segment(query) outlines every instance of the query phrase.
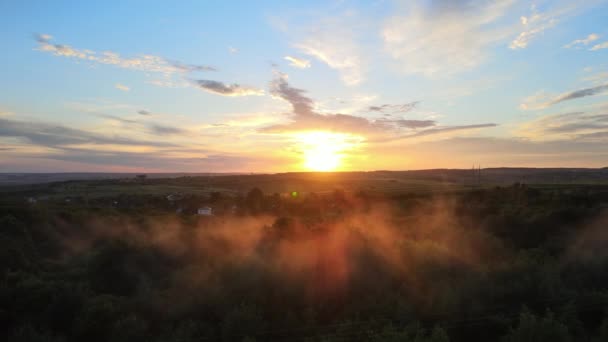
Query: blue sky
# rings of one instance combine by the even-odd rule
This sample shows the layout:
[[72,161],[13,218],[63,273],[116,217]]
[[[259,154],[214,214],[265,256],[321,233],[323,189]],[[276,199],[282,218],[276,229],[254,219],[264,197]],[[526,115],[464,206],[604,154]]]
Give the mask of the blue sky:
[[606,167],[608,154],[608,3],[604,1],[462,1],[314,1],[300,2],[264,1],[218,2],[184,1],[174,4],[147,1],[65,2],[3,1],[1,5],[0,38],[4,46],[0,59],[0,172],[91,171],[277,172],[316,169],[360,170],[487,166],[563,166]]

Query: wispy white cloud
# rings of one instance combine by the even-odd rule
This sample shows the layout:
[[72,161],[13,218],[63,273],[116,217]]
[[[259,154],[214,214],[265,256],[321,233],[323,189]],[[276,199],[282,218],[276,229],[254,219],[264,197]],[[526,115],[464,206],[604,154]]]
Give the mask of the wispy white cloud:
[[311,64],[309,60],[295,57],[291,56],[285,56],[284,59],[290,62],[289,65],[294,67],[303,69],[308,68],[310,68]]
[[[559,1],[551,4],[551,7],[543,11],[539,11],[536,4],[532,4],[529,15],[520,17],[521,27],[521,31],[517,37],[508,45],[512,49],[525,49],[534,40],[548,30],[556,26],[559,22],[563,22],[568,18],[577,14],[584,10],[597,4],[597,1],[585,1],[581,2]],[[565,47],[575,46],[578,44],[586,44],[598,38],[596,34],[590,34],[587,38],[574,41]]]
[[598,34],[592,33],[586,37],[582,39],[577,39],[564,46],[564,48],[568,48],[579,47],[582,45],[587,45],[601,37]]
[[[219,81],[209,80],[187,80],[187,75],[194,72],[209,71],[217,71],[214,67],[204,65],[186,64],[181,62],[168,60],[162,57],[151,55],[141,55],[137,57],[129,58],[125,58],[116,52],[106,51],[100,53],[90,50],[73,48],[69,45],[51,44],[52,36],[45,34],[36,35],[39,50],[58,56],[73,58],[89,62],[116,66],[121,68],[139,70],[148,73],[159,73],[163,75],[162,79],[155,79],[147,82],[151,84],[162,87],[175,88],[179,88],[188,87],[194,85],[208,92],[220,95],[231,96],[264,95],[264,91],[256,88],[243,86],[236,84],[226,84]],[[123,91],[129,91],[130,87],[120,84],[115,84],[116,88]],[[179,78],[171,77],[176,74],[182,77]]]
[[509,0],[501,0],[493,2],[437,1],[427,6],[417,5],[407,6],[403,11],[408,14],[391,16],[385,23],[381,33],[385,48],[389,55],[399,63],[399,67],[403,72],[421,74],[428,76],[444,75],[454,73],[473,68],[486,59],[488,47],[507,38],[511,33],[500,20],[515,1]]
[[119,83],[117,83],[116,85],[115,83],[115,88],[122,91],[126,92],[130,91],[130,87],[127,86]]
[[608,48],[608,42],[602,42],[604,43],[597,44],[593,46],[590,50],[593,51],[595,51]]
[[531,9],[532,13],[528,16],[522,16],[520,20],[524,30],[510,43],[509,48],[514,49],[525,49],[531,41],[537,36],[543,33],[544,31],[553,27],[557,24],[557,15],[549,13],[539,13],[535,5],[533,5]]
[[589,75],[583,78],[584,81],[590,82],[593,84],[597,85],[608,82],[608,71],[601,71],[591,75]]
[[535,6],[531,7],[529,15],[520,17],[519,22],[512,20],[522,9],[522,3],[515,0],[481,1],[449,1],[445,0],[426,3],[405,2],[406,6],[400,10],[406,14],[390,16],[385,22],[381,34],[386,52],[397,62],[396,67],[407,74],[422,74],[426,76],[444,76],[473,69],[488,59],[493,47],[506,44],[512,49],[524,49],[545,32],[567,18],[591,6],[586,3],[571,3],[561,2],[551,3],[548,9],[539,9]]
[[156,79],[147,81],[148,84],[151,84],[155,86],[167,88],[186,88],[191,86],[191,83],[183,80],[178,80],[170,79],[164,78],[166,79]]
[[123,57],[118,53],[110,51],[96,52],[91,50],[74,48],[68,45],[50,43],[53,37],[47,34],[41,34],[36,36],[36,40],[38,43],[38,50],[58,56],[79,59],[79,60],[102,64],[111,65],[122,68],[150,72],[161,73],[167,75],[195,71],[213,71],[217,69],[209,66],[185,64],[175,61],[171,61],[159,56],[151,55],[142,55],[135,57],[127,58]]
[[520,102],[519,107],[522,110],[535,110],[547,108],[552,100],[556,96],[546,93],[543,89],[525,98]]
[[314,25],[307,33],[304,38],[293,45],[303,53],[313,57],[339,72],[343,81],[347,85],[352,86],[360,84],[364,79],[363,60],[359,45],[356,39],[355,26],[350,24],[351,16],[345,16],[322,20]]

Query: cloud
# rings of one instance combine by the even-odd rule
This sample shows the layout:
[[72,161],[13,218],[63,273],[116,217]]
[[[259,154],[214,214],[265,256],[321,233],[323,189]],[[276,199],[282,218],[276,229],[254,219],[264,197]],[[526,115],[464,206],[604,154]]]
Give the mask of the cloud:
[[376,132],[386,129],[383,124],[374,123],[365,118],[346,114],[320,114],[315,111],[313,100],[304,95],[305,91],[301,89],[291,87],[287,81],[287,76],[284,74],[278,74],[276,78],[271,82],[270,91],[271,95],[282,99],[290,103],[292,107],[291,122],[286,124],[278,124],[262,128],[260,131],[267,133],[278,133],[315,130],[324,130],[354,133],[367,133]]
[[486,53],[489,47],[496,43],[506,39],[512,33],[512,29],[500,21],[514,1],[509,0],[476,2],[470,1],[446,1],[432,1],[426,6],[412,3],[401,11],[408,14],[389,17],[384,24],[381,33],[385,49],[392,58],[398,63],[398,67],[406,74],[422,74],[427,76],[446,75],[459,72],[473,68],[486,59]]
[[290,56],[286,56],[283,58],[291,63],[289,65],[294,67],[303,69],[308,68],[310,68],[311,64],[309,60],[304,59]]
[[[129,129],[137,127],[145,129],[149,133],[155,135],[160,135],[164,136],[173,135],[185,135],[189,133],[186,129],[158,123],[149,123],[143,122],[136,120],[124,118],[116,115],[108,114],[99,112],[92,110],[86,109],[82,109],[86,112],[98,117],[115,121],[125,125],[130,125]],[[136,112],[140,115],[147,116],[151,114],[144,110],[140,110]]]
[[89,112],[92,114],[98,117],[99,117],[116,121],[120,122],[124,124],[136,124],[137,122],[138,121],[123,118],[118,116],[109,114],[93,112]]
[[528,46],[532,41],[562,20],[583,8],[590,7],[588,3],[559,2],[548,10],[540,12],[533,5],[530,15],[521,17],[518,24],[512,20],[513,15],[522,9],[523,3],[515,0],[479,1],[461,1],[439,0],[427,2],[406,2],[398,12],[405,13],[391,16],[384,22],[381,32],[385,50],[395,61],[395,67],[407,74],[420,74],[430,77],[442,77],[470,70],[486,61],[491,50],[495,46],[506,44],[512,49],[522,49]]
[[148,127],[151,133],[164,136],[167,135],[180,135],[185,134],[188,132],[185,130],[177,127],[165,125],[158,124],[154,123],[156,124],[149,124]]
[[540,92],[524,99],[520,106],[521,109],[526,110],[532,110],[543,109],[559,103],[584,97],[596,95],[608,91],[608,83],[596,86],[577,90],[565,93],[555,96],[553,96]]
[[[407,143],[400,142],[394,146],[378,145],[373,152],[395,155],[409,156],[415,161],[415,168],[439,168],[443,167],[454,168],[465,168],[480,164],[484,167],[501,167],[505,166],[518,167],[603,167],[608,156],[608,151],[605,147],[605,143],[593,141],[564,140],[540,141],[518,138],[474,137],[454,137],[446,139]],[[403,168],[402,160],[395,168]],[[441,158],[428,158],[428,156],[441,156]]]
[[[57,153],[38,152],[19,155],[18,160],[13,160],[13,165],[23,165],[23,160],[32,160],[30,168],[34,171],[48,172],[54,169],[66,171],[75,171],[108,172],[146,170],[152,172],[206,172],[236,172],[244,170],[257,169],[265,164],[269,164],[268,158],[253,158],[248,156],[197,149],[191,150],[159,150],[152,153],[144,152],[114,151],[101,151],[77,148],[66,148]],[[11,168],[7,157],[7,164],[3,164],[2,168]],[[23,166],[17,168],[13,166],[16,171],[23,172]],[[38,167],[41,163],[45,165],[43,169]]]
[[115,52],[110,51],[96,52],[91,50],[74,48],[68,45],[56,44],[51,43],[53,37],[47,34],[38,34],[35,38],[38,43],[38,50],[59,56],[78,59],[79,60],[108,65],[112,65],[117,67],[142,71],[160,73],[167,75],[197,71],[213,71],[217,69],[209,66],[186,64],[174,61],[170,61],[162,57],[151,55],[142,55],[130,58],[126,58]]
[[369,106],[367,110],[371,112],[392,113],[405,113],[409,112],[415,108],[419,103],[419,101],[412,102],[403,104],[388,104]]
[[169,147],[174,145],[166,142],[158,141],[146,141],[127,138],[116,135],[110,136],[54,124],[35,122],[29,122],[13,120],[0,119],[0,137],[13,137],[25,139],[34,144],[49,147],[60,147],[68,145],[87,144],[103,144],[120,145],[143,146]]
[[600,36],[594,33],[590,34],[585,38],[575,40],[564,46],[564,48],[570,48],[577,47],[581,45],[587,45],[596,40],[600,38]]
[[191,86],[191,83],[183,80],[163,79],[162,80],[156,79],[155,80],[151,80],[146,82],[155,86],[167,88],[186,88]]
[[608,91],[608,84],[604,84],[597,86],[578,90],[563,94],[559,96],[550,102],[550,106],[558,103],[575,99],[595,95],[603,92]]
[[356,41],[355,27],[345,22],[348,19],[336,16],[316,23],[309,31],[304,38],[295,43],[294,47],[298,49],[303,53],[313,57],[339,72],[344,83],[349,86],[354,86],[359,84],[364,80],[363,63],[360,49]]
[[217,71],[217,69],[213,67],[209,66],[203,65],[185,64],[178,61],[170,61],[170,64],[176,68],[176,69],[181,71],[184,72],[196,72],[203,71],[201,72],[208,71]]
[[249,87],[242,86],[238,84],[225,84],[221,82],[212,80],[194,80],[194,82],[197,86],[206,91],[214,94],[226,96],[249,96],[253,95],[257,96],[265,94],[263,90]]
[[0,109],[0,117],[5,116],[3,117],[12,116],[15,114],[13,112],[7,111]]
[[239,50],[238,49],[231,46],[230,47],[229,45],[228,50],[230,54],[235,54],[239,52]]
[[431,135],[438,135],[447,133],[451,133],[459,131],[467,131],[476,130],[480,129],[487,128],[497,127],[498,125],[494,123],[486,123],[482,124],[462,125],[453,126],[449,126],[439,127],[416,131],[415,132],[397,136],[380,138],[371,142],[385,142],[417,138],[423,137]]
[[607,81],[608,81],[608,71],[603,71],[595,73],[595,74],[584,77],[583,80],[589,82],[593,84],[601,84]]
[[514,49],[525,49],[531,41],[537,36],[543,33],[544,31],[553,27],[557,24],[557,18],[553,15],[549,13],[538,13],[536,8],[533,4],[532,9],[532,13],[529,17],[522,16],[520,20],[523,27],[523,31],[510,43],[509,48]]
[[568,113],[554,114],[543,116],[530,122],[522,124],[518,129],[516,133],[524,137],[534,140],[566,140],[589,141],[606,140],[608,137],[608,114],[602,113],[570,112]]
[[[372,138],[372,142],[379,142],[395,140],[418,136],[442,133],[453,131],[476,129],[496,126],[496,124],[487,124],[428,128],[436,126],[436,122],[431,120],[387,119],[373,120],[363,117],[344,114],[321,114],[316,111],[314,101],[305,95],[305,90],[291,87],[287,81],[287,76],[283,74],[278,74],[271,84],[271,94],[290,103],[293,111],[290,115],[290,122],[285,124],[277,124],[261,128],[259,132],[268,133],[284,133],[306,131],[328,131],[363,135]],[[378,106],[378,110],[389,108],[405,111],[411,110],[417,102],[413,102],[405,105],[386,105],[386,107]]]
[[432,120],[413,120],[402,119],[398,120],[384,120],[384,122],[391,123],[393,123],[399,126],[408,128],[413,129],[425,128],[429,127],[436,126],[436,121]]
[[187,130],[180,128],[172,126],[156,123],[144,123],[134,120],[126,119],[113,115],[108,114],[96,113],[96,116],[116,121],[126,125],[134,125],[138,127],[142,127],[146,129],[148,133],[155,135],[167,136],[172,135],[185,135],[189,133]]
[[522,110],[535,110],[547,108],[550,104],[553,97],[552,95],[548,94],[544,91],[538,91],[538,92],[523,99],[518,107]]
[[[523,29],[515,39],[508,45],[512,49],[524,49],[538,36],[543,34],[547,30],[556,26],[558,22],[563,21],[569,17],[579,13],[580,11],[593,6],[598,3],[594,1],[582,2],[572,2],[564,1],[555,3],[558,4],[543,12],[539,12],[535,3],[531,7],[531,14],[528,16],[521,16],[520,21]],[[591,34],[587,38],[573,41],[565,47],[574,46],[578,44],[586,44],[598,38],[595,34]]]
[[[580,131],[595,130],[604,130],[608,129],[608,124],[603,123],[589,122],[583,122],[579,123],[572,123],[566,124],[556,127],[552,127],[546,130],[550,132],[561,133],[572,133]],[[602,133],[608,133],[607,131]],[[597,133],[599,132],[594,132]]]
[[[185,147],[172,143],[167,139],[141,140],[115,134],[109,135],[68,127],[54,123],[23,121],[0,119],[0,139],[7,138],[10,146],[6,146],[3,158],[2,168],[23,171],[23,165],[28,165],[34,171],[48,171],[53,169],[66,170],[87,170],[94,171],[107,170],[112,171],[143,167],[147,169],[173,172],[177,170],[182,171],[239,171],[245,169],[257,169],[252,166],[258,161],[250,157],[204,149],[197,147]],[[155,135],[164,136],[185,133],[181,129],[159,124],[145,124],[140,124]],[[56,160],[61,163],[51,163]],[[265,161],[263,157],[258,160]]]
[[608,48],[608,42],[604,42],[593,46],[590,50],[593,51],[595,51]]
[[119,83],[118,82],[115,86],[116,89],[127,92],[130,91],[130,87],[127,86]]

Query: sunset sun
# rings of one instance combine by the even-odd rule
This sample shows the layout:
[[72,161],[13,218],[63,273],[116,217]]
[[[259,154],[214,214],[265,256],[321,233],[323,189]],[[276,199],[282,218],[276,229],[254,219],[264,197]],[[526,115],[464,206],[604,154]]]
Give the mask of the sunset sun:
[[335,170],[340,164],[341,155],[330,149],[325,151],[321,146],[318,147],[305,152],[305,167],[311,170],[316,171],[331,171]]
[[327,132],[323,131],[314,131],[302,133],[296,135],[297,141],[299,143],[303,160],[303,167],[308,170],[324,172],[331,171],[335,171],[341,168],[343,160],[346,154],[351,151],[361,142],[361,138],[348,134]]

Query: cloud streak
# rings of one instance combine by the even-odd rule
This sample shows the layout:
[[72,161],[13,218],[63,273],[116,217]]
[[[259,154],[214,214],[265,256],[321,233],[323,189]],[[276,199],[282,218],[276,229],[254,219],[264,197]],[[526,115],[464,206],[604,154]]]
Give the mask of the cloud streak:
[[553,105],[558,103],[575,99],[584,97],[591,96],[608,91],[608,83],[603,85],[596,86],[594,87],[586,88],[578,90],[563,94],[559,96],[549,103],[549,105]]
[[235,97],[242,96],[256,96],[265,95],[263,90],[245,86],[240,85],[235,83],[231,84],[226,84],[222,82],[211,80],[193,80],[194,84],[198,86],[201,89],[207,92],[218,95]]
[[119,83],[118,82],[115,86],[116,89],[126,92],[129,92],[130,91],[130,87],[127,86]]
[[417,107],[419,103],[418,101],[402,104],[385,104],[381,105],[369,106],[367,110],[371,112],[392,113],[406,113],[411,111]]
[[494,123],[486,123],[482,124],[462,125],[452,126],[448,126],[432,128],[418,131],[411,133],[396,136],[379,138],[371,141],[376,143],[387,142],[409,139],[419,138],[432,135],[438,135],[460,131],[467,131],[476,130],[480,129],[487,128],[497,127],[498,125]]
[[527,138],[535,140],[555,140],[598,141],[607,141],[608,137],[608,114],[601,114],[581,112],[572,112],[567,113],[547,115],[522,125],[518,129],[517,133]]
[[89,144],[101,145],[105,144],[114,145],[144,146],[167,147],[176,146],[168,142],[158,141],[148,141],[132,139],[116,135],[109,136],[55,124],[35,122],[29,122],[4,119],[0,119],[0,137],[14,137],[24,139],[34,144],[50,147],[60,147],[68,145]]
[[47,34],[38,34],[35,38],[38,43],[38,50],[58,56],[76,59],[93,63],[111,65],[122,68],[148,72],[161,73],[167,75],[197,71],[215,71],[216,69],[210,66],[185,64],[174,61],[170,61],[162,57],[151,55],[141,55],[136,57],[126,58],[115,52],[110,51],[96,52],[91,50],[74,48],[68,45],[58,44],[51,43],[53,37]]
[[304,59],[290,56],[285,56],[284,59],[288,61],[290,66],[297,68],[303,69],[310,68],[311,64],[309,60]]
[[151,133],[158,135],[166,136],[169,135],[183,135],[189,133],[185,130],[177,127],[153,123],[154,124],[149,124],[148,127]]
[[575,40],[564,46],[564,48],[568,48],[579,47],[582,45],[587,46],[585,45],[589,45],[592,42],[600,38],[600,36],[594,33],[590,34],[585,38]]
[[432,120],[413,120],[402,119],[398,120],[383,120],[383,122],[394,124],[395,124],[401,127],[404,127],[412,129],[427,128],[429,127],[436,126],[436,121]]
[[590,50],[593,51],[597,51],[603,49],[607,49],[608,47],[608,42],[604,42],[593,46]]
[[526,110],[535,110],[542,109],[564,102],[586,97],[597,95],[608,91],[608,84],[603,84],[597,86],[580,89],[564,93],[557,96],[551,96],[541,92],[524,99],[520,106],[521,109]]

